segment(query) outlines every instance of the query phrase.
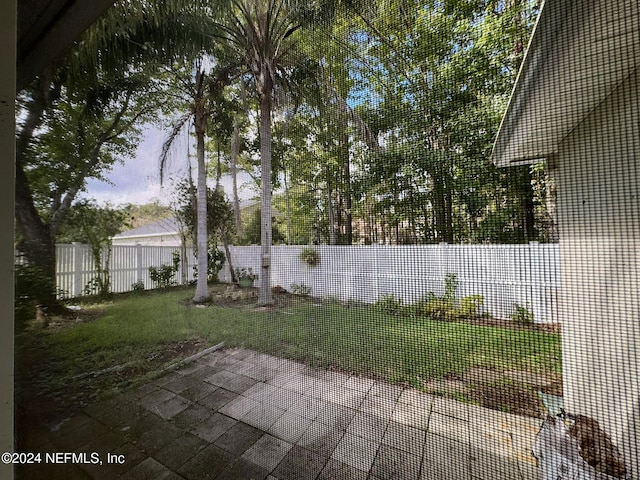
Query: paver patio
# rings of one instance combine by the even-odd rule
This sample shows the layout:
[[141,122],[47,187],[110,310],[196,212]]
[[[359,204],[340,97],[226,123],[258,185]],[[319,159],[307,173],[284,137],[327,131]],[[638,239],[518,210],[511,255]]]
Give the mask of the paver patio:
[[[111,479],[267,479],[271,480],[336,479],[407,479],[415,480],[438,479],[538,479],[538,469],[530,451],[541,420],[512,415],[425,394],[415,390],[340,373],[314,369],[298,363],[243,349],[226,349],[210,353],[139,388],[90,406],[62,423],[32,435],[30,451],[87,453],[89,463],[41,464],[20,467],[18,478]],[[107,454],[120,455],[124,462],[107,461]],[[92,452],[99,452],[101,463],[90,463]]]

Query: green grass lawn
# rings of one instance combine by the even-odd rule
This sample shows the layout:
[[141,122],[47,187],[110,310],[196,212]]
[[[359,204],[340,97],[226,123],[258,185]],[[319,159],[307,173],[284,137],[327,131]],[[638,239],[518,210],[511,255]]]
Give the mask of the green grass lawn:
[[96,320],[47,333],[44,340],[52,360],[64,365],[68,375],[75,375],[89,369],[95,370],[146,358],[153,352],[161,351],[166,345],[191,339],[202,339],[210,346],[222,342],[231,347],[244,347],[302,361],[316,366],[331,367],[385,379],[391,382],[404,382],[420,387],[425,380],[463,374],[469,367],[503,368],[554,373],[561,372],[561,348],[558,334],[475,325],[459,322],[445,322],[419,318],[390,316],[370,306],[347,306],[335,303],[314,304],[311,300],[302,299],[272,310],[257,309],[252,306],[209,306],[201,309],[190,304],[191,290],[173,290],[165,292],[154,292],[138,296],[130,295],[116,296],[111,302],[90,306],[103,312]]

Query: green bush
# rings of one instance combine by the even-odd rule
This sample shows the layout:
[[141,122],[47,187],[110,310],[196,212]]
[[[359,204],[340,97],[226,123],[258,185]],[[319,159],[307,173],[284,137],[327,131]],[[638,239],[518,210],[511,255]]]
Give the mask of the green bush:
[[310,295],[312,291],[311,287],[303,283],[299,284],[291,284],[290,289],[291,287],[291,292],[296,295],[306,296]]
[[254,273],[252,268],[250,267],[244,267],[240,268],[236,268],[235,271],[235,275],[237,280],[246,279],[253,281],[257,279],[258,275]]
[[376,301],[374,305],[377,309],[385,313],[392,314],[400,314],[405,313],[405,307],[401,298],[397,298],[391,294],[382,294]]
[[484,304],[484,297],[481,295],[471,295],[462,298],[458,307],[457,310],[458,315],[462,317],[472,317],[478,315],[480,309]]
[[471,295],[462,298],[458,304],[457,299],[457,292],[458,284],[457,275],[450,273],[445,276],[445,291],[444,295],[440,296],[430,292],[422,299],[412,306],[411,310],[418,316],[427,316],[436,319],[452,320],[470,317],[477,315],[480,309],[484,304],[484,297],[481,295]]
[[[218,275],[220,271],[223,267],[226,261],[226,256],[216,245],[212,245],[209,250],[207,257],[207,280],[211,282],[218,282]],[[194,278],[197,279],[198,277],[198,271],[197,264],[193,266]]]
[[391,295],[381,295],[373,306],[379,311],[393,315],[412,315],[416,317],[428,317],[432,319],[449,320],[457,320],[477,316],[484,303],[484,297],[480,295],[471,295],[464,297],[458,302],[456,298],[458,283],[456,274],[448,273],[444,280],[444,295],[437,295],[433,292],[429,292],[422,298],[413,304],[405,305],[401,299]]
[[450,303],[453,304],[456,302],[456,295],[458,284],[457,275],[452,273],[448,273],[445,277],[445,293],[443,298]]
[[93,296],[99,294],[101,289],[101,285],[100,281],[96,276],[90,280],[86,284],[83,289],[83,295],[88,296]]
[[299,258],[310,266],[313,267],[319,264],[320,258],[319,252],[315,249],[310,247],[304,247],[300,253]]
[[15,265],[15,287],[14,294],[15,320],[17,326],[22,326],[25,322],[35,318],[36,312],[36,302],[40,299],[50,297],[55,299],[56,293],[56,288],[47,276],[43,273],[41,269],[32,265]]
[[150,278],[157,288],[166,288],[169,286],[177,284],[173,279],[179,268],[180,260],[180,255],[178,251],[174,251],[172,255],[172,265],[163,264],[159,267],[150,266],[149,269]]
[[433,318],[444,319],[452,319],[456,317],[456,312],[455,305],[445,297],[435,297],[428,300],[421,305],[425,315]]
[[133,283],[131,286],[133,292],[139,293],[145,290],[145,286],[143,281],[142,280],[138,280],[138,281]]
[[525,324],[525,325],[534,323],[534,313],[528,309],[529,304],[527,301],[526,307],[522,306],[517,303],[514,304],[514,311],[511,316],[512,321],[519,324]]

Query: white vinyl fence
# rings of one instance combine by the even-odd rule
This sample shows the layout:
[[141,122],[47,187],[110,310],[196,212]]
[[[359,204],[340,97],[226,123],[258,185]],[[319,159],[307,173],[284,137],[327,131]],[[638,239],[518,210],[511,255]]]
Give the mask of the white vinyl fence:
[[[498,318],[507,318],[513,313],[515,304],[526,307],[533,312],[537,323],[557,323],[557,294],[559,287],[559,250],[557,244],[542,244],[532,243],[528,245],[463,245],[369,246],[313,246],[319,252],[320,263],[312,268],[298,257],[304,246],[273,246],[271,259],[272,285],[278,285],[290,291],[293,284],[309,286],[313,296],[349,301],[372,303],[383,295],[393,295],[411,304],[431,291],[439,295],[444,293],[444,279],[447,274],[456,274],[458,282],[457,298],[478,294],[484,297],[484,311]],[[147,289],[154,287],[149,277],[148,267],[172,263],[172,254],[180,247],[137,246],[113,246],[110,263],[112,292],[130,291],[134,282],[142,281]],[[58,245],[58,287],[67,291],[70,296],[78,296],[96,273],[87,245]],[[236,247],[230,248],[234,268],[251,267],[257,275],[261,273],[260,246]],[[193,270],[196,260],[191,247],[182,252],[181,272],[176,276],[177,283],[185,283],[194,279]],[[219,280],[229,282],[231,278],[227,261]]]
[[[364,246],[313,246],[319,252],[320,263],[312,268],[299,258],[303,246],[272,246],[272,285],[278,285],[290,291],[293,284],[309,286],[313,296],[349,301],[373,303],[382,295],[393,295],[407,303],[413,303],[431,291],[439,295],[444,294],[444,277],[450,273],[456,274],[458,282],[457,298],[478,294],[484,296],[484,311],[498,318],[510,318],[516,303],[533,311],[536,323],[557,323],[557,294],[559,286],[559,249],[557,244],[544,244],[532,243],[528,245],[437,245],[395,246],[378,245]],[[250,267],[260,275],[260,246],[230,248],[234,267]],[[230,281],[230,275],[227,268],[219,276],[224,281]]]
[[[156,287],[150,279],[149,266],[159,267],[164,264],[173,265],[173,252],[178,252],[181,256],[180,268],[175,277],[176,283],[183,284],[194,279],[194,271],[193,267],[197,262],[192,248],[133,245],[129,246],[119,245],[114,245],[111,249],[109,265],[111,284],[111,291],[117,293],[131,291],[134,283],[142,281],[146,290]],[[97,274],[95,263],[88,245],[80,244],[59,244],[56,249],[57,271],[57,287],[68,296],[73,297],[83,295],[86,287]],[[103,263],[106,258],[106,252],[103,258]]]

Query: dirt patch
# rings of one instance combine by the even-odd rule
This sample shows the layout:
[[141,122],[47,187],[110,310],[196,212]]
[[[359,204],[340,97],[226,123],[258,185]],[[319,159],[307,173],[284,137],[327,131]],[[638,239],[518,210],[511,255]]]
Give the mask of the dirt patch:
[[502,319],[490,317],[478,316],[476,317],[470,317],[463,320],[454,320],[457,321],[461,321],[481,326],[486,326],[506,328],[516,330],[536,331],[550,333],[561,333],[561,324],[538,324],[534,323],[530,324],[520,324],[508,319]]
[[519,415],[539,418],[544,415],[545,410],[543,405],[536,393],[531,387],[525,384],[515,382],[503,381],[503,382],[484,384],[475,384],[472,389],[471,398],[484,407]]
[[517,370],[503,370],[475,367],[469,369],[462,375],[451,373],[445,375],[442,379],[430,380],[424,383],[423,387],[426,392],[476,404],[500,411],[539,418],[547,412],[538,395],[538,391],[554,395],[562,396],[562,377],[558,374],[546,374]]
[[297,305],[301,303],[310,301],[310,297],[291,294],[281,287],[273,287],[272,291],[274,304],[264,307],[257,307],[259,293],[258,289],[254,287],[248,288],[241,288],[236,285],[220,284],[211,289],[211,299],[208,305],[214,305],[233,308],[239,308],[254,307],[262,311],[272,311],[290,307]]

